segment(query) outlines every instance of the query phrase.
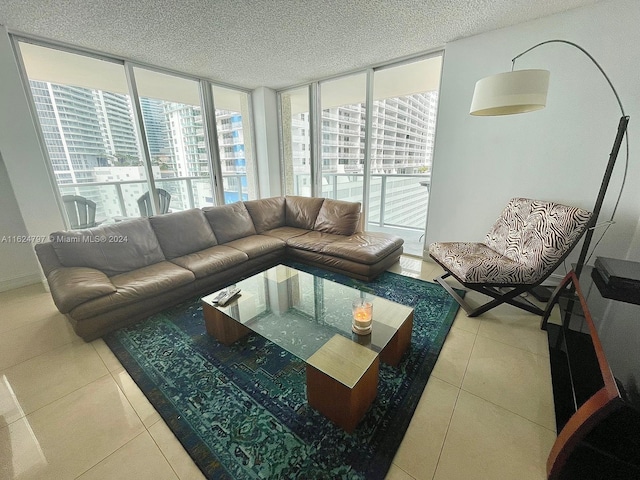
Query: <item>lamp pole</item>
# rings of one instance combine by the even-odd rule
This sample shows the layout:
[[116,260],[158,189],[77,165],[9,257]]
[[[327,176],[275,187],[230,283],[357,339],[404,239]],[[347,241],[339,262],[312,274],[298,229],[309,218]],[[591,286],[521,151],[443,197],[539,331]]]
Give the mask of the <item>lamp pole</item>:
[[629,116],[622,116],[619,121],[616,137],[614,143],[596,201],[591,218],[588,225],[583,244],[577,263],[574,269],[577,278],[579,279],[584,265],[587,259],[588,250],[592,239],[595,227],[604,199],[622,141],[626,131],[629,119]]

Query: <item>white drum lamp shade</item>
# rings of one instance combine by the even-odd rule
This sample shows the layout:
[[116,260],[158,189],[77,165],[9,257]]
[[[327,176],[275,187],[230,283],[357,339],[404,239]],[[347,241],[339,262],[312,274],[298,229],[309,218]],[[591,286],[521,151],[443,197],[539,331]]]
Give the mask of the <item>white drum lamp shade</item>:
[[470,115],[483,116],[489,116],[506,115],[529,112],[545,108],[549,81],[549,71],[537,69],[517,70],[494,75],[481,79],[476,83],[470,111]]

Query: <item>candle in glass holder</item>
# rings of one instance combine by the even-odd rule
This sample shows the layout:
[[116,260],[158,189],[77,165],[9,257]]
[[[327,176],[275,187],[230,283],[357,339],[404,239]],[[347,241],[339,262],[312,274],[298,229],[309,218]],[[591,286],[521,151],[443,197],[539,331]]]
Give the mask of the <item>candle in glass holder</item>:
[[353,319],[352,326],[352,331],[357,334],[362,335],[366,335],[371,332],[372,324],[372,303],[360,298],[353,301],[352,310]]

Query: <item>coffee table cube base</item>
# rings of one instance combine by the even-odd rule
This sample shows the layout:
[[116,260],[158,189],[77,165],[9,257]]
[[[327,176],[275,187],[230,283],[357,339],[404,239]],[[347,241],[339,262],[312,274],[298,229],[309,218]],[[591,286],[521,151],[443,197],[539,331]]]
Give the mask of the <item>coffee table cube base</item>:
[[347,386],[312,366],[307,364],[306,368],[307,386],[307,400],[310,406],[317,410],[347,432],[352,433],[369,408],[376,396],[378,383],[379,367],[379,361],[377,357],[357,383],[352,387]]
[[207,333],[212,336],[221,343],[227,346],[231,345],[241,338],[249,334],[251,330],[240,323],[234,320],[210,305],[203,303],[203,314]]
[[349,433],[353,432],[358,423],[364,416],[376,396],[377,391],[379,368],[379,358],[377,353],[362,346],[340,335],[335,335],[307,360],[306,372],[307,380],[307,400],[310,405]]
[[380,358],[382,362],[395,367],[399,364],[402,357],[409,347],[411,340],[413,321],[413,310],[406,319],[390,341],[380,353]]

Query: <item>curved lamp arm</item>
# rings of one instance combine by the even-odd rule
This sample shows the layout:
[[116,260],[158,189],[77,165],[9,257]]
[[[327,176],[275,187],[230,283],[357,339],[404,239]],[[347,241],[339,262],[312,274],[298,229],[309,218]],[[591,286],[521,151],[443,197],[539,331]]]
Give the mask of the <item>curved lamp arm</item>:
[[622,103],[616,90],[609,78],[601,66],[589,52],[579,45],[570,41],[559,39],[552,39],[537,44],[531,47],[517,55],[512,60],[512,72],[514,68],[516,60],[527,53],[543,45],[553,43],[561,43],[570,45],[576,48],[585,54],[590,59],[603,75],[613,92],[621,111],[622,116],[626,116]]
[[[525,54],[543,45],[554,43],[562,43],[575,47],[588,57],[603,75],[610,87],[617,101],[622,115],[619,122],[617,133],[597,199],[594,207],[592,216],[575,269],[576,276],[579,277],[585,262],[589,260],[587,256],[593,233],[604,199],[612,173],[622,140],[624,137],[626,146],[626,158],[622,182],[614,208],[611,216],[610,223],[612,223],[620,201],[626,180],[629,160],[629,140],[627,130],[627,125],[630,117],[625,114],[623,105],[617,92],[610,79],[601,66],[589,52],[579,45],[570,41],[558,39],[552,39],[537,44],[529,48],[516,56],[512,60],[512,72],[514,68],[516,60]],[[597,246],[606,232],[605,230],[595,246]]]

